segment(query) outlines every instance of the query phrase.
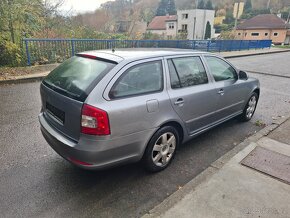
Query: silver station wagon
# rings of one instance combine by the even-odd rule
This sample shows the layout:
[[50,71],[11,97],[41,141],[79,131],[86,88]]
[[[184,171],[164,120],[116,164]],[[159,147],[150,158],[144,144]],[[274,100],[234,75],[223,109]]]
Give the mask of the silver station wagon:
[[172,160],[179,145],[207,130],[230,119],[238,116],[241,120],[246,121],[250,120],[254,114],[260,93],[259,81],[253,78],[249,78],[245,72],[237,70],[232,64],[222,58],[210,53],[170,49],[130,49],[126,50],[112,50],[93,51],[80,53],[64,62],[49,74],[43,81],[40,88],[42,103],[42,107],[39,119],[43,135],[49,144],[57,153],[70,162],[82,168],[89,169],[101,169],[125,163],[141,161],[147,170],[157,172],[167,167]]

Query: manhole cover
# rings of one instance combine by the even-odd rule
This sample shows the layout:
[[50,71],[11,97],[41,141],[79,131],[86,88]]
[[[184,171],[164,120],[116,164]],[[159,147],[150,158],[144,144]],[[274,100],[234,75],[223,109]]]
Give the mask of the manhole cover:
[[252,152],[241,161],[241,164],[254,169],[263,173],[267,174],[280,180],[286,183],[290,184],[290,157],[279,153],[274,151],[269,150],[259,146],[257,146]]

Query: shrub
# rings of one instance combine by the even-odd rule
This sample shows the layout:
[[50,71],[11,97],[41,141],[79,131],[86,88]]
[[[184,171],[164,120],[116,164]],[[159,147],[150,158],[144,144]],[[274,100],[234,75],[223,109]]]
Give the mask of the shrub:
[[2,40],[4,41],[0,41],[0,66],[20,66],[23,60],[22,59],[21,50],[19,46],[9,41],[8,41]]

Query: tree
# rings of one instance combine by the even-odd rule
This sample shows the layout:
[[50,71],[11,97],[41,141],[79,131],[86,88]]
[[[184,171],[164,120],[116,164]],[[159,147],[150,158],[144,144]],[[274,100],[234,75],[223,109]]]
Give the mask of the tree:
[[235,39],[235,32],[233,31],[222,31],[220,35],[220,39],[229,40]]
[[168,0],[167,5],[167,6],[166,10],[167,14],[172,15],[176,15],[176,11],[175,0]]
[[198,4],[197,8],[200,9],[204,9],[205,8],[205,4],[203,0],[200,0],[198,3]]
[[212,10],[213,10],[213,8],[212,1],[210,0],[208,0],[206,4],[205,9]]
[[244,7],[246,13],[251,11],[252,9],[252,4],[251,0],[247,0]]
[[233,14],[231,10],[230,10],[226,11],[225,21],[224,19],[223,23],[226,24],[230,24],[234,22],[234,19]]
[[166,2],[167,4],[167,0],[161,0],[157,9],[156,16],[165,16],[166,14],[166,10],[167,6]]
[[175,1],[173,0],[161,0],[157,9],[156,16],[164,16],[168,14],[171,15],[175,15],[176,13]]
[[211,37],[211,26],[209,21],[207,21],[205,33],[204,39],[210,39]]

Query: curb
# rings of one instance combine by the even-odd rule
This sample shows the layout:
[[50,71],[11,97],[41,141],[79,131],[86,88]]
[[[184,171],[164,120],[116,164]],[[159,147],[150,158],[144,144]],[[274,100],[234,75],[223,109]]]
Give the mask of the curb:
[[[0,80],[0,85],[4,85],[15,84],[25,83],[41,81],[46,75],[44,76],[40,76],[24,78],[4,80]],[[246,54],[236,55],[222,56],[227,59],[243,57],[252,56],[262,55],[269,54],[282,53],[286,52],[290,52],[290,49],[286,49],[284,50],[268,52],[258,53]],[[264,74],[267,75],[269,74]],[[254,71],[253,73],[255,73]]]
[[255,53],[249,54],[233,55],[225,56],[223,57],[229,59],[234,58],[244,57],[253,56],[261,55],[272,54],[279,53],[290,52],[290,49],[286,49],[285,50],[275,51],[269,52]]
[[28,83],[33,82],[42,81],[45,76],[38,76],[34,77],[24,78],[17,79],[1,80],[0,81],[0,85],[8,85],[15,84]]
[[253,135],[247,138],[242,142],[214,162],[206,169],[201,173],[186,184],[180,189],[175,192],[158,205],[152,209],[146,214],[141,218],[147,218],[160,217],[166,211],[171,208],[182,199],[191,191],[197,189],[199,185],[205,182],[209,179],[216,173],[233,157],[242,150],[248,146],[251,142],[256,142],[263,137],[268,135],[277,128],[285,122],[290,119],[290,115],[288,116],[274,121],[271,125],[267,126],[259,131]]
[[267,73],[255,71],[248,70],[244,70],[245,72],[249,72],[250,73],[263,75],[268,76],[279,77],[282,78],[280,77],[285,78],[290,78],[290,76],[278,74]]

